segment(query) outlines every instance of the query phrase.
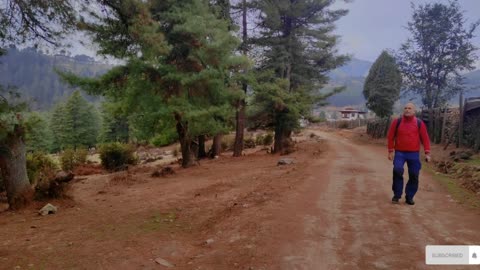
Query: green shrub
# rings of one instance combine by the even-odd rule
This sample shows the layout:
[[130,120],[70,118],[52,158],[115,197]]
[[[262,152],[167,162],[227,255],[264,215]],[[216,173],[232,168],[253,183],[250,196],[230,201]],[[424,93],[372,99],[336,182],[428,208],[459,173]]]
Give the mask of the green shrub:
[[87,149],[85,148],[80,148],[75,151],[75,158],[78,164],[86,164],[87,162],[87,157],[89,153]]
[[70,149],[65,149],[63,153],[61,154],[60,159],[61,166],[62,170],[67,171],[71,171],[77,167],[78,166],[86,163],[88,153],[89,152],[85,149],[80,148],[76,150]]
[[263,145],[264,143],[265,135],[261,134],[260,134],[256,136],[255,140],[255,144],[258,145]]
[[256,146],[255,141],[253,137],[249,137],[249,138],[244,139],[244,148],[246,149],[250,148],[254,148]]
[[221,145],[222,151],[228,151],[233,150],[235,141],[235,137],[234,136],[226,135],[227,136],[223,136],[221,140]]
[[73,170],[73,169],[75,166],[75,151],[72,149],[66,149],[61,153],[60,157],[60,161],[62,169],[62,170],[67,171]]
[[31,184],[35,185],[42,182],[51,180],[55,175],[56,171],[58,170],[58,166],[53,160],[53,159],[43,153],[39,152],[32,153],[28,153],[26,157],[27,174]]
[[101,145],[99,150],[100,156],[101,161],[104,168],[110,171],[115,171],[123,169],[127,165],[133,165],[137,164],[138,160],[135,154],[135,148],[131,145],[123,144],[117,142],[111,143]]
[[258,135],[255,139],[255,145],[261,145],[268,146],[272,144],[273,142],[273,134],[271,133],[266,133],[268,134],[264,134]]
[[306,118],[310,123],[315,123],[313,124],[318,123],[324,122],[326,121],[324,117],[319,116],[315,116],[311,115]]
[[222,151],[224,151],[228,150],[229,146],[228,147],[228,142],[223,140],[222,139],[221,146]]
[[178,136],[175,130],[167,130],[161,134],[156,135],[155,137],[150,140],[150,143],[153,145],[158,147],[170,145],[177,141],[178,140]]
[[264,146],[268,146],[272,144],[274,139],[274,137],[272,133],[268,133],[264,136],[263,140],[263,144]]

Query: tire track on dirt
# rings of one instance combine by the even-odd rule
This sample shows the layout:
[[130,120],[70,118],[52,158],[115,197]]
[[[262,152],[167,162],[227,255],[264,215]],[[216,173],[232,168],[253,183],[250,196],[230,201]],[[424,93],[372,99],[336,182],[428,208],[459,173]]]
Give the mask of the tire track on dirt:
[[[384,158],[383,151],[379,153],[379,148],[370,146],[366,150],[365,146],[357,145],[343,139],[334,138],[329,134],[322,134],[330,140],[332,152],[339,153],[335,158],[329,179],[333,179],[339,185],[344,185],[344,188],[328,189],[327,193],[342,191],[340,198],[331,195],[326,197],[332,200],[341,199],[341,212],[334,216],[330,215],[331,224],[340,228],[327,230],[338,232],[339,246],[335,257],[338,262],[329,265],[325,265],[320,269],[430,269],[424,263],[425,253],[425,246],[429,244],[452,244],[463,245],[480,243],[478,234],[474,233],[475,222],[480,222],[478,214],[452,202],[445,202],[446,194],[428,174],[423,173],[420,179],[419,203],[412,207],[404,204],[394,205],[390,203],[391,193],[391,165],[389,161],[379,159]],[[440,192],[426,192],[421,186],[433,186]],[[332,250],[332,244],[326,243],[322,246],[326,250]],[[434,266],[435,269],[452,269],[446,266],[442,267]],[[438,210],[438,205],[444,205],[444,211]],[[458,266],[454,269],[468,269],[468,267]],[[319,268],[312,265],[311,269]]]
[[[284,245],[281,269],[452,269],[451,267],[425,266],[425,246],[429,244],[479,244],[480,238],[474,232],[475,222],[480,223],[479,215],[452,202],[445,203],[446,193],[425,171],[421,176],[420,188],[417,205],[408,207],[403,201],[397,205],[391,204],[391,161],[387,161],[385,150],[381,147],[369,145],[357,145],[346,139],[339,137],[334,134],[320,132],[319,135],[327,140],[329,149],[327,163],[318,164],[314,160],[305,172],[311,175],[304,183],[311,188],[305,194],[305,198],[316,201],[314,207],[297,211],[296,217],[303,215],[303,232]],[[426,192],[424,186],[434,187],[439,192]],[[299,210],[305,202],[297,202],[296,206]],[[438,210],[438,204],[442,204],[446,209]],[[468,269],[468,267],[457,266],[453,269]]]

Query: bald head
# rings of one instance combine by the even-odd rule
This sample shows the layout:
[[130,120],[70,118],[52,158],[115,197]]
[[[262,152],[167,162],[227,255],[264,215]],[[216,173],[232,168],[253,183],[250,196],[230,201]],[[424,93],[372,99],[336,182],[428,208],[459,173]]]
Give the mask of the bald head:
[[415,115],[416,109],[416,105],[410,102],[406,104],[405,104],[404,108],[403,115],[407,117],[411,117]]

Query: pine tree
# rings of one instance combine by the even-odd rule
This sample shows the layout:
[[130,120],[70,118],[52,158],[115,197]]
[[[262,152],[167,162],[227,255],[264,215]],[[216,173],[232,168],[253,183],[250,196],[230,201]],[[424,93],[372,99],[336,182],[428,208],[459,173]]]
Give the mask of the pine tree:
[[127,143],[129,140],[129,125],[128,121],[127,114],[122,111],[120,106],[113,102],[106,102],[108,101],[102,103],[101,111],[102,119],[102,123],[100,132],[99,137],[99,141],[104,142],[116,142]]
[[[244,132],[246,125],[246,107],[247,105],[246,100],[248,85],[246,81],[242,81],[242,90],[243,94],[236,102],[236,127],[234,147],[233,152],[233,156],[238,157],[242,156],[244,145]],[[242,18],[241,30],[242,32],[242,43],[240,47],[241,51],[244,56],[247,56],[249,49],[249,44],[247,22],[248,9],[247,4],[247,0],[242,0],[241,5],[240,3],[238,9],[241,10]],[[250,70],[243,70],[243,74],[248,74]]]
[[14,43],[24,43],[28,41],[33,41],[37,42],[42,41],[57,45],[59,41],[63,38],[68,31],[72,30],[76,22],[76,14],[73,1],[66,0],[52,1],[22,0],[5,0],[0,7],[0,44],[9,42]]
[[54,133],[54,140],[56,145],[61,149],[69,148],[88,147],[94,146],[96,143],[100,126],[99,114],[98,114],[97,110],[82,97],[79,91],[75,91],[69,98],[65,104],[57,104],[51,115],[51,128]]
[[65,108],[65,104],[59,101],[54,107],[50,115],[50,129],[53,134],[53,140],[52,151],[56,152],[65,148],[66,135],[65,133],[64,126],[66,115]]
[[76,149],[76,148],[81,146],[88,147],[95,145],[98,134],[99,126],[98,113],[95,108],[86,101],[81,95],[79,91],[75,91],[67,101],[64,108],[65,114],[63,126],[63,130],[65,135],[63,145]]
[[373,111],[378,116],[382,118],[388,117],[393,114],[393,105],[399,98],[402,81],[402,77],[394,58],[387,52],[384,50],[374,63],[370,69],[364,85],[363,93],[367,102],[367,108]]
[[263,104],[270,107],[256,108],[257,112],[268,118],[268,125],[275,128],[275,137],[274,152],[287,152],[291,142],[290,136],[293,130],[298,128],[300,118],[308,115],[314,103],[324,100],[325,96],[315,96],[315,92],[328,82],[327,72],[343,64],[348,58],[336,53],[337,36],[332,34],[334,22],[346,14],[346,10],[340,10],[334,11],[330,9],[333,1],[316,0],[312,1],[301,0],[297,1],[283,0],[258,1],[258,7],[261,12],[260,25],[262,30],[259,38],[257,38],[255,44],[264,50],[264,60],[260,66],[261,71],[272,70],[274,74],[274,79],[262,76],[259,82],[263,81],[264,85],[259,84],[255,90],[255,98],[258,104]]
[[27,147],[27,151],[34,151],[47,153],[51,151],[53,140],[53,135],[50,130],[47,121],[43,115],[37,112],[29,113],[25,123],[27,132],[26,133],[25,141]]
[[120,8],[112,9],[117,20],[106,21],[105,24],[87,24],[101,48],[102,53],[124,58],[128,64],[114,69],[98,80],[80,79],[74,76],[64,74],[64,78],[90,92],[113,96],[121,96],[127,111],[140,115],[139,108],[150,107],[152,100],[156,102],[160,118],[167,117],[175,124],[181,146],[183,167],[194,165],[194,140],[201,135],[214,135],[230,129],[229,122],[233,115],[231,104],[233,90],[238,87],[232,79],[232,73],[246,65],[245,58],[233,55],[234,50],[238,45],[238,40],[228,32],[228,22],[217,18],[205,0],[165,1],[152,0],[146,2],[126,1]]

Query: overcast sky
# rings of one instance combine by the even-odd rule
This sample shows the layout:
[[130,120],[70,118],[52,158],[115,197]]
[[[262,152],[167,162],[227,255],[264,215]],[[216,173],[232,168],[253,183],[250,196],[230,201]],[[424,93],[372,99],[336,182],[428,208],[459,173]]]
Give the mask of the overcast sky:
[[[344,8],[349,10],[348,14],[340,19],[336,24],[337,26],[336,33],[342,37],[339,46],[340,52],[350,54],[357,58],[374,62],[383,49],[390,49],[397,50],[400,46],[408,37],[410,33],[406,30],[407,22],[411,20],[412,9],[410,0],[350,0],[350,3],[346,3],[342,0],[338,0],[332,8]],[[459,0],[460,5],[465,14],[468,24],[480,19],[480,0]],[[84,47],[74,41],[73,47],[70,51],[74,54],[85,54],[93,56],[95,49],[90,46]],[[416,5],[424,3],[448,3],[448,0],[413,0]],[[480,28],[475,32],[476,36],[473,41],[476,46],[480,48]],[[480,60],[476,65],[480,69]],[[480,51],[477,51],[477,55],[480,55]]]
[[[383,49],[392,49],[397,50],[400,46],[408,37],[409,33],[406,27],[411,18],[412,11],[411,4],[412,1],[406,0],[354,0],[350,3],[345,3],[341,1],[334,6],[348,9],[349,13],[337,22],[337,26],[336,33],[341,36],[341,42],[339,46],[341,52],[351,54],[356,58],[372,61],[373,63]],[[480,0],[458,0],[459,3],[469,24],[480,19]],[[416,5],[424,3],[448,3],[448,0],[413,0]],[[473,42],[478,47],[480,47],[480,28],[477,28]],[[480,54],[478,50],[476,55]]]

